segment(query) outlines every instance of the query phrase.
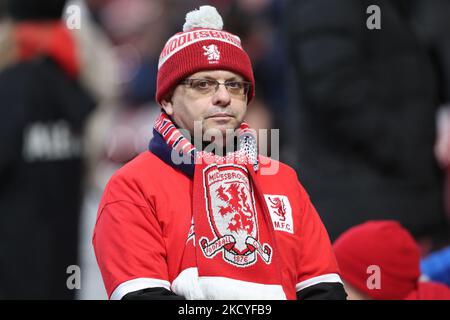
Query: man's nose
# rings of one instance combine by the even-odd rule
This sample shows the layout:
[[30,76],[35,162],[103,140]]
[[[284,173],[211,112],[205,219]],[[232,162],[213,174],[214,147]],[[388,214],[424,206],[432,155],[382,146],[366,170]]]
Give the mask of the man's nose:
[[227,106],[229,105],[231,101],[231,97],[225,85],[221,84],[220,84],[217,89],[217,90],[213,96],[213,104],[216,105],[223,106]]

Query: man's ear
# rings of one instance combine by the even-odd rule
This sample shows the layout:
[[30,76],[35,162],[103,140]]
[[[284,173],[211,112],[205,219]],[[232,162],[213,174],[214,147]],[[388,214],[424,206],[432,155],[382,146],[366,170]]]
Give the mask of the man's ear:
[[168,96],[161,100],[161,105],[163,109],[166,113],[167,115],[172,116],[173,114],[173,106],[171,96]]

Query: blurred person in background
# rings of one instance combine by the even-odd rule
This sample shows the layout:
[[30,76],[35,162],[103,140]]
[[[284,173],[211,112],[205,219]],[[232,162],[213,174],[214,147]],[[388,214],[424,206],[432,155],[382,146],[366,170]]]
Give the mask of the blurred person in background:
[[445,188],[445,207],[448,218],[450,216],[450,38],[447,31],[450,30],[450,2],[446,0],[411,0],[413,25],[419,39],[428,52],[437,73],[438,79],[439,111],[437,115],[437,139],[435,147],[435,151],[440,167],[444,170],[446,175]]
[[83,138],[83,146],[85,165],[85,180],[83,184],[83,199],[79,229],[79,255],[80,267],[82,271],[81,286],[76,292],[76,299],[104,299],[106,295],[101,281],[101,277],[91,245],[91,236],[94,226],[98,203],[106,181],[119,164],[108,161],[108,142],[114,129],[115,120],[120,106],[120,77],[119,60],[111,40],[100,23],[96,18],[92,9],[96,8],[95,1],[70,0],[66,4],[64,18],[69,22],[70,15],[76,12],[80,13],[80,28],[71,28],[70,31],[76,43],[76,51],[80,66],[79,81],[95,100],[97,104],[96,108],[86,120]]
[[450,288],[442,283],[426,281],[421,280],[420,261],[420,248],[410,233],[396,221],[388,220],[381,220],[377,221],[369,221],[353,227],[341,234],[332,245],[336,256],[349,300],[366,300],[370,299],[381,300],[450,300]]
[[[437,72],[439,83],[438,81],[439,104],[440,108],[437,115],[437,140],[435,146],[435,152],[440,166],[445,173],[444,194],[445,211],[449,220],[450,218],[450,39],[448,32],[450,29],[450,1],[444,0],[411,0],[413,24],[419,39],[428,51]],[[450,285],[450,243],[441,240],[443,248],[440,248],[431,254],[423,258],[421,262],[421,267],[423,274],[430,279],[436,281],[440,281]]]
[[[304,181],[333,240],[351,226],[372,219],[391,219],[399,221],[417,238],[436,242],[438,238],[448,238],[449,230],[443,207],[442,173],[434,156],[436,110],[439,104],[438,79],[430,57],[418,40],[410,23],[410,7],[408,1],[365,1],[300,0],[287,2],[287,33],[290,59],[295,73],[296,87],[300,96],[298,108],[299,117],[297,146],[299,175]],[[381,11],[381,29],[369,29],[367,8],[371,5],[378,5]]]
[[68,266],[78,265],[78,237],[83,175],[83,133],[86,120],[95,107],[93,96],[81,85],[81,63],[77,54],[76,42],[61,18],[65,0],[49,0],[45,2],[23,0],[11,0],[6,3],[9,20],[9,35],[1,39],[8,42],[9,54],[0,57],[10,60],[0,62],[0,97],[1,109],[0,141],[1,146],[0,169],[0,299],[72,299],[76,290],[68,286]]
[[147,148],[147,144],[152,135],[152,129],[147,124],[154,121],[159,112],[155,102],[154,92],[156,87],[156,75],[158,60],[158,51],[163,45],[164,37],[169,35],[171,17],[175,14],[182,1],[171,0],[167,1],[157,0],[152,1],[142,0],[113,0],[109,1],[95,0],[87,0],[88,5],[92,12],[93,19],[101,26],[111,41],[112,49],[119,65],[119,73],[116,78],[118,94],[117,106],[111,116],[103,147],[104,157],[102,164],[108,170],[103,170],[102,187],[113,171],[135,157],[138,154]]

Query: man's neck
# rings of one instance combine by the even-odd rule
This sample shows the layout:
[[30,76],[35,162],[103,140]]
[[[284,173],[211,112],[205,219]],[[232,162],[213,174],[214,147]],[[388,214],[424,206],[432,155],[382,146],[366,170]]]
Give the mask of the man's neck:
[[202,151],[212,152],[213,153],[219,156],[224,156],[231,152],[233,152],[237,151],[238,147],[237,137],[235,135],[229,138],[226,145],[220,144],[215,144],[214,142],[208,141],[202,141]]

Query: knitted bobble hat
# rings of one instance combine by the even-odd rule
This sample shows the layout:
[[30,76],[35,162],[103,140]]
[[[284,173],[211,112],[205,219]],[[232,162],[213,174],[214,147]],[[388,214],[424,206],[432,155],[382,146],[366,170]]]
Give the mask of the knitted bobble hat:
[[172,36],[166,43],[160,55],[158,69],[156,97],[157,102],[161,104],[161,102],[171,91],[177,85],[188,76],[200,71],[215,70],[225,70],[237,73],[252,84],[248,94],[248,102],[250,102],[254,95],[254,78],[250,59],[247,53],[243,49],[239,37],[223,30],[223,20],[215,8],[211,6],[202,6],[197,10],[191,11],[186,16],[186,21],[183,27],[183,31]]

